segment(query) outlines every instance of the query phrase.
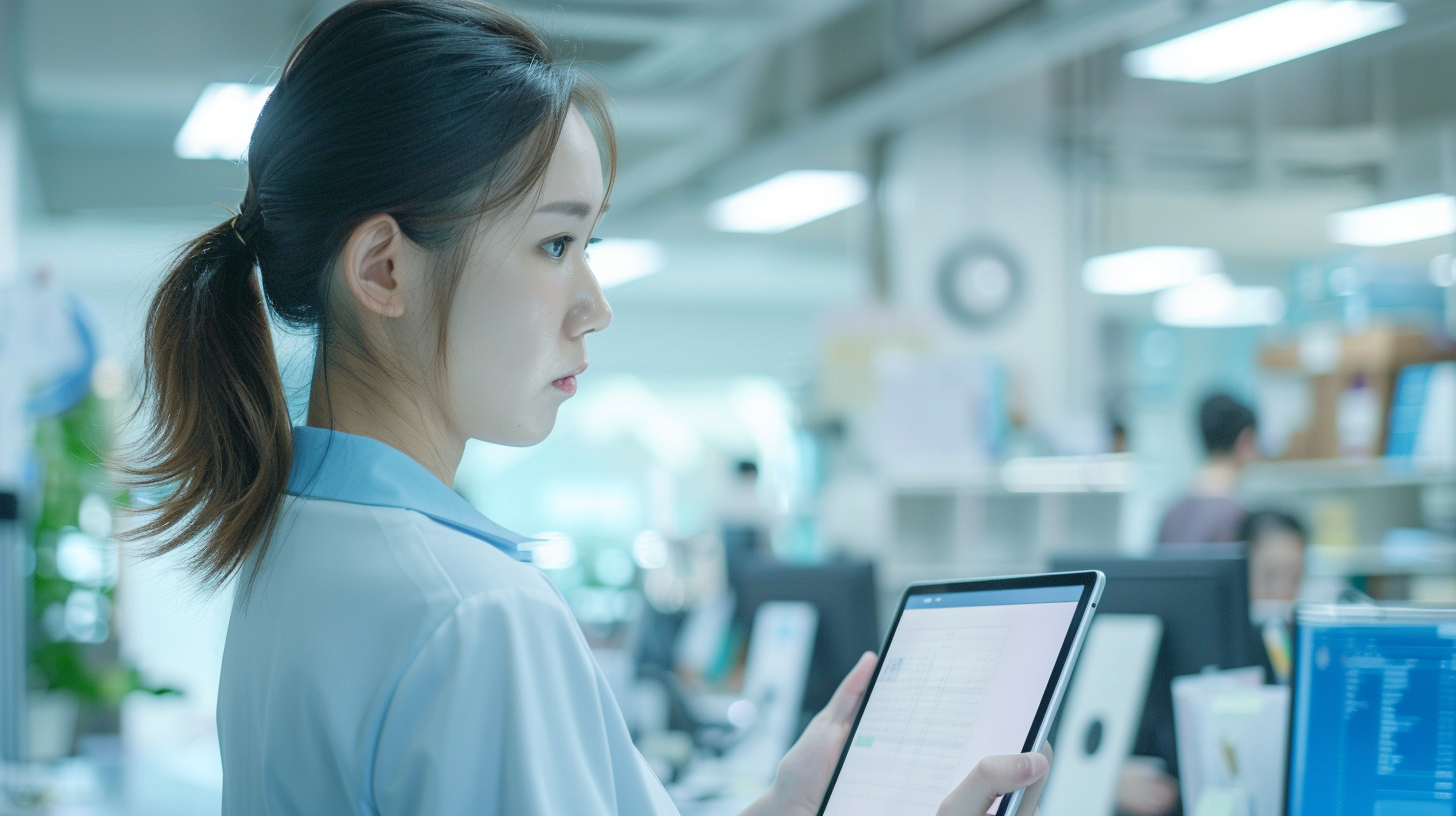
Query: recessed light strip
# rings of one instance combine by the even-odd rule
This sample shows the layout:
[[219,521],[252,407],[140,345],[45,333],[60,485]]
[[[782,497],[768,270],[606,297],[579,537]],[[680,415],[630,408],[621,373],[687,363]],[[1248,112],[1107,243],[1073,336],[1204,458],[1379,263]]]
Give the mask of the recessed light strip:
[[1149,293],[1190,282],[1207,275],[1218,274],[1221,269],[1221,259],[1216,251],[1206,248],[1170,246],[1151,246],[1090,258],[1082,268],[1082,280],[1088,291],[1099,294],[1132,295]]
[[1203,277],[1190,283],[1163,291],[1154,297],[1154,316],[1163,324],[1184,327],[1247,327],[1273,325],[1281,321],[1286,313],[1286,300],[1279,288],[1263,286],[1235,286],[1226,275],[1220,274]]
[[1432,194],[1333,213],[1327,222],[1331,241],[1347,245],[1373,247],[1387,246],[1448,235],[1456,231],[1456,198],[1443,194]]
[[1133,77],[1201,83],[1217,83],[1333,47],[1401,25],[1407,20],[1404,10],[1398,3],[1369,0],[1290,0],[1124,55],[1124,69]]
[[656,241],[643,239],[608,238],[588,248],[588,262],[601,288],[606,289],[658,272],[665,265],[666,256],[662,245]]
[[221,159],[236,161],[245,159],[252,131],[258,117],[274,86],[233,83],[211,83],[202,92],[174,141],[174,151],[178,157],[186,159]]
[[728,232],[777,233],[814,221],[862,202],[868,195],[868,183],[862,174],[850,171],[799,170],[786,172],[754,186],[715,201],[709,206],[708,221],[715,229]]

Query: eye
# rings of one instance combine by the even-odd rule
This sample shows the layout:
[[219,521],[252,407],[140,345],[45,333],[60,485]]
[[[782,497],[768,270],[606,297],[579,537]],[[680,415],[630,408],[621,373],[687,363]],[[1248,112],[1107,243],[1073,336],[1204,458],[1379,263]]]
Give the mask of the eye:
[[568,245],[575,240],[569,236],[562,236],[541,245],[542,249],[553,259],[559,259],[563,257],[566,251]]

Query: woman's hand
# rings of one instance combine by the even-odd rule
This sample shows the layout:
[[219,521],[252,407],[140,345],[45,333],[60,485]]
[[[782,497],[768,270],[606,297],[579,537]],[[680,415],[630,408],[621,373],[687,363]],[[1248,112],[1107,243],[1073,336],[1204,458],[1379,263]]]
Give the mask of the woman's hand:
[[[816,816],[876,663],[875,654],[866,653],[846,677],[824,709],[813,718],[803,734],[782,760],[771,789],[747,810],[742,816]],[[941,805],[940,816],[978,816],[985,813],[997,796],[1031,785],[1019,810],[1019,816],[1033,816],[1050,763],[1050,747],[1044,745],[1042,753],[988,758],[982,760]]]
[[1161,768],[1161,762],[1145,757],[1129,757],[1121,773],[1116,796],[1117,810],[1130,816],[1166,816],[1175,810],[1179,801],[1178,781]]
[[1041,752],[987,757],[978,762],[962,783],[947,796],[938,810],[938,816],[980,816],[988,811],[997,797],[1030,786],[1018,807],[1017,816],[1036,816],[1038,802],[1049,772],[1052,752],[1049,743],[1043,743]]
[[780,763],[773,785],[760,803],[770,799],[773,803],[769,810],[758,810],[757,805],[750,811],[765,814],[771,813],[786,816],[816,816],[877,661],[874,653],[866,652],[842,682],[824,709],[814,716],[805,730]]

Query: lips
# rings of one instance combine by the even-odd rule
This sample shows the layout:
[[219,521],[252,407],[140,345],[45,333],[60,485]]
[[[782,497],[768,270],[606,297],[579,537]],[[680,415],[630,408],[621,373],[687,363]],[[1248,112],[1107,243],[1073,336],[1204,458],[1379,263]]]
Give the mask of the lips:
[[587,367],[586,363],[564,376],[557,379],[552,382],[553,387],[569,396],[574,395],[577,389],[577,376],[584,372]]

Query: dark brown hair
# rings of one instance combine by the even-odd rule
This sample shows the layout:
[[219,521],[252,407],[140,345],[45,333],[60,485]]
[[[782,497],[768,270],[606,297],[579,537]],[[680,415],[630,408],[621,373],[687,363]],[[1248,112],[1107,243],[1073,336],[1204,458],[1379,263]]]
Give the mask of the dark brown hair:
[[183,249],[154,296],[146,322],[143,414],[148,427],[126,473],[137,486],[170,490],[129,538],[151,541],[148,553],[156,556],[196,542],[188,562],[206,587],[220,586],[266,545],[280,513],[292,457],[290,421],[270,334],[269,312],[289,327],[316,332],[315,395],[321,375],[325,400],[330,369],[349,371],[359,380],[383,360],[369,349],[348,310],[331,306],[330,272],[345,241],[361,222],[380,213],[392,215],[407,238],[434,254],[438,357],[444,363],[446,309],[458,282],[471,228],[482,217],[525,199],[540,182],[572,104],[595,118],[614,176],[615,148],[603,92],[570,64],[554,61],[544,39],[519,17],[477,0],[357,0],[329,16],[297,45],[256,124],[247,156],[249,184],[238,215],[196,238]]
[[1199,411],[1199,423],[1206,450],[1211,455],[1226,455],[1232,453],[1244,431],[1257,427],[1256,416],[1248,406],[1228,394],[1217,393],[1207,397],[1201,404]]

